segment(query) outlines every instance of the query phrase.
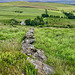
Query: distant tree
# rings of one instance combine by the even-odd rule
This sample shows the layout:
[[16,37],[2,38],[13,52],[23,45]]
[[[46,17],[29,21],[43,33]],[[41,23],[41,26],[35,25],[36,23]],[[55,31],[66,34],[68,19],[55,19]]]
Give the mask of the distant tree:
[[27,19],[29,20],[25,20],[26,25],[31,25],[31,19]]
[[36,24],[35,20],[32,20],[31,22],[31,26],[37,25]]
[[15,11],[13,12],[19,13],[23,13],[23,11]]
[[47,14],[42,14],[42,17],[49,17],[49,15]]
[[50,17],[55,17],[52,15],[50,15]]
[[49,17],[47,9],[45,9],[45,14],[42,14],[42,17]]
[[74,14],[70,12],[71,13],[63,12],[69,19],[75,19],[75,18]]
[[73,26],[71,25],[66,25],[70,28],[73,28]]
[[64,18],[62,15],[61,18]]
[[46,21],[46,24],[48,24],[48,21]]
[[41,17],[40,20],[41,23],[43,21],[43,17]]
[[45,17],[45,14],[42,14],[42,17]]
[[39,20],[35,19],[33,20],[35,23],[35,25],[39,25]]
[[34,20],[29,19],[25,20],[26,25],[36,26],[39,25],[44,25],[44,22],[43,17],[41,17],[37,16]]
[[50,17],[59,18],[60,18],[60,16],[50,15]]
[[46,13],[46,17],[49,17],[48,13],[47,15]]
[[45,14],[48,14],[48,12],[46,8],[45,10]]
[[60,18],[60,16],[56,16],[56,18]]
[[38,17],[37,15],[37,19],[40,19],[39,15]]

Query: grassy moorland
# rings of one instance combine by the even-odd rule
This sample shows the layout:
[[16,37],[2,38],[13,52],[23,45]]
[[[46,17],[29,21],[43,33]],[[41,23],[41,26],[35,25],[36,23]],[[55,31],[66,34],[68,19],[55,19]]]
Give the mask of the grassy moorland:
[[[0,3],[0,23],[5,24],[10,24],[7,22],[11,19],[15,19],[19,21],[26,21],[24,20],[31,18],[29,19],[33,19],[37,16],[41,16],[41,14],[45,13],[45,8],[44,10],[45,6],[47,6],[46,9],[47,9],[49,10],[47,10],[49,15],[60,16],[61,17],[65,17],[67,16],[62,13],[64,12],[62,12],[60,7],[61,7],[64,9],[61,9],[65,11],[67,9],[68,10],[67,13],[68,11],[73,13],[74,14],[75,14],[74,9],[75,11],[75,6],[63,4],[51,3],[37,3],[23,2],[11,2],[9,3]],[[75,25],[75,20],[70,19],[66,19],[62,18],[63,19],[57,18],[50,18],[46,19],[46,18],[43,20],[48,20],[49,24],[43,27],[49,26],[47,27],[65,27],[65,28],[69,25],[71,25],[74,29]],[[53,6],[53,9],[48,9],[48,8],[52,8]],[[20,13],[16,11],[21,11],[21,13]],[[39,6],[41,7],[37,7],[37,5]],[[44,8],[42,8],[43,6]],[[60,11],[59,9],[60,8]]]
[[26,2],[20,1],[22,2],[17,1],[19,2],[15,2],[5,3],[1,3],[0,6],[19,6],[26,7],[24,6],[28,7],[39,8],[45,8],[43,9],[47,8],[46,9],[59,10],[71,11],[75,10],[75,6],[63,4],[57,3],[39,3],[35,2],[35,3],[30,2]]
[[57,73],[57,75],[74,75],[75,74],[74,70],[75,70],[74,66],[75,68],[75,45],[74,47],[75,43],[75,37],[74,33],[75,35],[75,30],[73,29],[63,29],[57,28],[59,29],[55,28],[38,28],[40,29],[35,28],[35,32],[36,40],[35,47],[38,48],[43,49],[45,53],[45,54],[48,58],[47,64],[48,64],[54,67]]
[[[75,30],[73,29],[66,29],[62,28],[64,29],[58,28],[39,28],[35,27],[35,33],[36,39],[36,43],[34,44],[36,48],[39,48],[44,50],[45,54],[48,58],[47,62],[46,63],[51,66],[56,70],[56,74],[59,75],[73,75],[75,74],[74,69],[75,71],[75,48],[74,44],[75,46],[75,40],[74,42],[75,38]],[[3,25],[1,26],[0,27],[0,32],[1,30],[0,35],[0,54],[1,54],[0,56],[3,57],[1,56],[5,57],[6,58],[1,58],[4,60],[2,61],[5,62],[7,57],[7,59],[8,61],[11,61],[11,63],[14,62],[15,59],[13,59],[13,61],[11,58],[14,58],[10,55],[14,55],[16,58],[15,53],[16,52],[20,52],[21,48],[21,42],[22,38],[29,29],[31,27],[25,26],[13,26],[7,25],[9,26]],[[4,70],[0,72],[3,72],[4,72],[5,67],[4,69],[5,66],[2,67],[1,65],[0,68],[3,68],[0,70]],[[16,67],[16,72],[13,74],[18,73],[17,70],[19,69],[19,70],[22,68],[19,68],[17,69]],[[15,61],[16,63],[17,64],[18,59]],[[10,64],[10,70],[11,68],[12,67],[14,66],[11,66]],[[20,65],[23,62],[19,62]],[[5,74],[6,73],[6,71],[8,71],[7,69],[5,72],[5,73],[2,74]],[[11,69],[12,72],[14,70],[15,66],[12,71]],[[9,72],[8,72],[9,74],[11,73]],[[9,57],[7,56],[10,56],[10,58]],[[1,64],[2,62],[0,62]],[[6,63],[7,64],[9,62]],[[5,63],[3,63],[4,65]],[[20,70],[22,71],[24,70]],[[10,59],[12,60],[10,60],[9,59]],[[31,71],[32,73],[32,70]]]
[[[34,69],[35,67],[25,59],[27,59],[27,57],[26,55],[21,53],[21,47],[22,37],[24,36],[31,26],[27,26],[15,25],[10,25],[9,20],[11,19],[15,19],[19,21],[24,21],[26,19],[33,19],[37,16],[41,16],[41,14],[45,12],[45,9],[43,8],[48,8],[48,14],[53,15],[61,16],[65,16],[62,12],[61,10],[68,9],[65,11],[71,11],[75,10],[75,6],[69,5],[60,4],[54,3],[38,3],[20,2],[13,2],[9,3],[0,3],[0,74],[5,75],[10,75],[8,74],[15,75],[22,75],[20,74],[25,73],[25,75],[37,75],[37,70]],[[34,44],[36,48],[40,48],[40,49],[44,50],[45,54],[48,58],[48,60],[44,63],[46,63],[54,68],[56,71],[55,75],[75,75],[75,19],[59,18],[52,18],[48,17],[50,18],[44,18],[45,22],[47,19],[49,23],[50,24],[42,26],[42,28],[37,26],[34,27],[35,31],[36,41]],[[67,25],[71,25],[74,27],[72,28],[66,28]],[[22,13],[14,12],[16,11],[22,11]],[[58,10],[60,11],[57,11]]]
[[[15,27],[17,26],[14,27],[10,26],[6,26],[2,25],[2,27],[0,24],[0,75],[7,75],[11,74],[12,75],[17,75],[15,74],[20,75],[23,73],[26,75],[31,75],[29,74],[33,75],[37,75],[37,70],[35,70],[35,67],[30,63],[28,63],[30,62],[26,60],[27,58],[27,56],[26,55],[21,53],[21,44],[22,38],[29,29],[30,28],[24,27],[19,26]],[[21,29],[19,28],[21,27]]]

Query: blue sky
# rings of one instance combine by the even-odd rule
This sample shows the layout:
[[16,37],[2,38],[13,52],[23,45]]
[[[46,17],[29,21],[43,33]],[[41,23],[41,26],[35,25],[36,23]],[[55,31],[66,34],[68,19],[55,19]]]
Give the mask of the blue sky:
[[63,1],[68,2],[75,1],[75,0],[0,0],[0,2],[6,2],[17,1],[62,1],[65,2]]

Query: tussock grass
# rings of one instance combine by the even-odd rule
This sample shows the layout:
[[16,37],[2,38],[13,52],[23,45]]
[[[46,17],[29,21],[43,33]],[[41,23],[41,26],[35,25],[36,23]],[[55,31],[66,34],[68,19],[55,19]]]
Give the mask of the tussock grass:
[[74,69],[75,71],[75,45],[74,47],[75,43],[75,40],[74,42],[75,38],[75,34],[74,36],[75,32],[75,30],[73,29],[58,29],[54,28],[56,29],[50,28],[35,28],[36,43],[35,44],[34,43],[35,47],[39,49],[39,48],[44,50],[45,54],[48,58],[47,64],[48,64],[54,67],[57,73],[55,74],[58,75],[74,75],[75,74]]
[[24,73],[26,75],[31,75],[29,74],[33,75],[37,75],[37,69],[36,71],[35,66],[33,66],[30,62],[26,60],[27,58],[28,57],[24,54],[18,51],[13,51],[15,52],[9,51],[11,52],[2,52],[0,56],[0,74],[5,75],[7,75],[12,74],[17,75],[15,74],[20,75]]
[[[53,67],[56,71],[56,75],[68,75],[66,74],[71,75],[69,74],[73,75],[75,74],[74,69],[75,71],[75,54],[74,56],[75,52],[75,40],[74,42],[75,36],[75,31],[74,29],[66,28],[68,29],[62,28],[36,28],[35,26],[34,30],[35,29],[36,42],[34,44],[36,48],[44,50],[45,55],[48,57],[48,60],[45,62],[49,65]],[[19,25],[15,27],[16,26],[5,25],[1,25],[3,26],[0,26],[1,33],[0,36],[1,34],[0,41],[1,41],[0,46],[0,54],[7,53],[5,52],[9,53],[13,54],[12,55],[16,53],[14,52],[20,52],[21,48],[21,42],[22,38],[29,29],[31,27],[27,26],[21,26]],[[32,73],[32,74],[32,75],[35,75],[36,75],[37,71],[36,70],[33,70],[35,68],[33,68],[29,71],[28,69],[31,69],[27,67],[27,70],[25,69],[21,70],[28,73],[26,74],[28,74]],[[6,36],[5,37],[7,36],[7,37],[6,39],[1,39],[2,37]],[[11,33],[11,37],[8,36],[6,35],[10,35]],[[34,71],[35,71],[35,74],[33,74],[33,73],[33,72]]]
[[[15,29],[15,27],[11,26],[11,29],[9,25],[8,27],[6,26],[1,26],[0,30],[1,29],[3,30],[1,32],[3,33],[4,31],[4,34],[0,34],[0,35],[4,35],[1,37],[0,37],[0,74],[5,75],[13,74],[12,75],[14,74],[15,75],[17,74],[18,75],[24,74],[27,75],[37,75],[38,74],[38,70],[35,69],[35,65],[34,67],[33,64],[32,65],[29,61],[25,60],[27,59],[27,56],[25,54],[21,53],[21,49],[22,45],[21,44],[23,35],[25,35],[25,33],[24,31],[28,31],[30,29],[26,27],[22,27],[22,29],[18,28],[19,29]],[[5,36],[7,33],[8,35],[11,34],[11,37],[7,36],[7,38],[5,39],[1,39],[1,38]],[[4,29],[8,28],[7,31]],[[19,34],[15,36],[16,33],[17,33]],[[23,31],[24,33],[22,33]],[[14,36],[16,37],[13,37]]]

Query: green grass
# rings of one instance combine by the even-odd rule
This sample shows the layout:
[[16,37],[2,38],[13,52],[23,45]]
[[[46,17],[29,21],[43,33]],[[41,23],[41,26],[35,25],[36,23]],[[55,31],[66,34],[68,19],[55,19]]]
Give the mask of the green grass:
[[48,58],[47,64],[51,65],[56,69],[57,73],[57,75],[74,75],[75,74],[74,69],[75,71],[75,37],[74,33],[75,35],[75,30],[73,29],[59,29],[53,28],[55,29],[51,28],[35,28],[35,32],[36,40],[35,47],[39,49],[39,48],[43,50],[44,50],[45,54]]
[[[16,25],[12,26],[11,25],[10,26],[7,26],[7,25],[2,25],[2,26],[0,25],[0,40],[3,40],[4,39],[4,40],[11,39],[16,37],[17,40],[19,39],[22,38],[23,35],[25,35],[25,34],[27,30],[30,29],[26,27],[25,29],[23,25],[20,29],[20,26],[16,26]],[[5,38],[5,39],[4,38]]]
[[21,6],[26,7],[24,6],[28,7],[41,8],[45,9],[46,7],[46,9],[59,10],[71,11],[75,10],[75,6],[71,5],[64,4],[56,3],[35,3],[37,2],[34,3],[21,1],[15,1],[17,2],[4,3],[0,3],[0,6]]
[[24,73],[26,75],[31,75],[29,74],[33,75],[36,75],[37,74],[37,70],[35,70],[35,68],[30,62],[26,60],[27,58],[27,56],[26,55],[21,53],[22,52],[17,51],[13,52],[13,51],[9,52],[4,52],[3,54],[3,51],[0,55],[0,74],[5,75],[7,75],[12,74],[17,75],[15,74],[20,75]]
[[31,75],[29,74],[33,75],[37,75],[38,74],[36,68],[35,70],[35,66],[33,66],[33,63],[32,65],[29,61],[25,60],[27,59],[27,56],[25,54],[21,53],[21,49],[22,45],[21,46],[22,38],[29,29],[29,26],[28,28],[26,27],[21,26],[23,27],[20,26],[8,26],[10,25],[6,26],[2,25],[2,27],[0,24],[0,74],[5,75],[7,75],[12,74],[17,75],[15,74],[20,75],[23,73],[26,75]]
[[[41,16],[41,14],[45,13],[45,9],[39,8],[23,7],[24,6],[9,6],[11,7],[7,6],[2,6],[0,4],[0,23],[3,24],[9,24],[9,20],[11,19],[15,19],[19,21],[26,21],[24,20],[31,18],[29,19],[33,19],[37,16]],[[56,18],[49,18],[44,20],[48,20],[49,25],[45,25],[45,27],[49,26],[50,27],[67,27],[67,25],[72,25],[70,26],[75,27],[74,23],[75,25],[75,18],[74,20],[64,19],[60,19],[60,20]],[[48,12],[49,16],[50,15],[60,16],[61,18],[61,16],[64,17],[66,16],[60,11],[54,10],[49,9]],[[14,12],[16,11],[22,11],[22,13]],[[12,3],[13,5],[12,1],[11,3],[8,4],[11,4]],[[34,4],[37,5],[37,3]],[[14,3],[16,3],[15,1]],[[3,5],[3,3],[1,4]],[[7,4],[7,3],[6,2],[6,4]],[[67,5],[66,4],[66,6],[67,6]]]
[[64,28],[75,28],[75,19],[71,19],[61,18],[52,18],[48,17],[50,18],[44,18],[45,21],[48,21],[48,24],[47,24],[42,27],[51,27]]
[[[37,70],[34,69],[35,67],[25,59],[27,59],[27,57],[26,55],[21,53],[21,49],[22,45],[21,46],[22,39],[23,37],[30,28],[32,26],[28,26],[14,25],[13,26],[9,24],[9,20],[14,18],[19,21],[25,21],[25,19],[33,19],[37,16],[41,16],[41,14],[45,12],[45,8],[49,9],[48,12],[49,15],[52,15],[65,16],[62,12],[61,10],[70,11],[71,11],[75,10],[75,6],[62,4],[54,3],[39,3],[21,2],[13,2],[9,3],[0,3],[0,74],[7,75],[11,73],[12,75],[14,72],[14,75],[21,75],[24,71],[25,75],[37,75]],[[75,19],[57,18],[52,18],[48,17],[50,18],[44,18],[44,21],[48,21],[49,22],[48,25],[41,26],[44,28],[36,27],[34,27],[35,30],[36,42],[34,43],[35,47],[39,49],[39,48],[43,50],[48,59],[45,63],[46,63],[51,66],[56,70],[56,74],[54,75],[75,75]],[[68,24],[69,25],[73,26],[73,28],[68,28]],[[14,11],[23,11],[23,13],[19,13]],[[53,27],[55,28],[52,28]],[[59,28],[56,28],[57,27]],[[64,27],[66,28],[63,28]]]
[[[35,27],[34,30],[35,28],[36,43],[34,43],[34,44],[36,48],[44,50],[45,54],[48,58],[47,62],[46,63],[51,66],[56,70],[56,74],[59,75],[73,75],[75,74],[74,69],[75,71],[75,40],[74,42],[75,38],[75,29],[66,29],[62,28],[64,29],[58,28],[39,28]],[[29,29],[31,27],[27,26],[19,26],[21,25],[14,26],[16,25],[12,26],[8,25],[9,26],[5,25],[1,25],[3,26],[0,25],[0,40],[3,43],[0,43],[1,48],[0,46],[0,48],[1,52],[0,50],[1,54],[2,52],[4,53],[9,52],[13,54],[14,51],[16,51],[20,52],[21,48],[21,44],[22,38]],[[4,42],[2,41],[5,40]]]

